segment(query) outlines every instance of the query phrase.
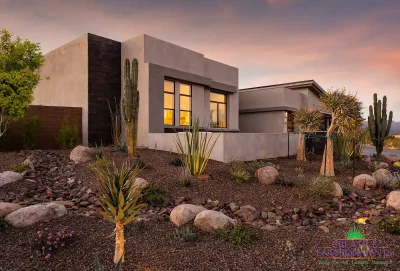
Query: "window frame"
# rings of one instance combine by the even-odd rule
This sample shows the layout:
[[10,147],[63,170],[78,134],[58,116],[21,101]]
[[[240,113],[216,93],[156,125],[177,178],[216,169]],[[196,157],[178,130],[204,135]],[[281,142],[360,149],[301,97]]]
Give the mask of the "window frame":
[[[213,128],[221,128],[225,129],[228,128],[228,95],[225,93],[223,93],[215,91],[210,91],[210,107],[211,109],[211,103],[215,103],[217,106],[217,126],[213,126],[212,123],[212,116],[210,116],[211,120],[210,123],[210,127]],[[226,105],[225,106],[225,123],[226,123],[225,127],[223,127],[219,126],[220,119],[219,116],[220,108],[220,104]],[[213,93],[226,96],[225,97],[225,102],[213,101],[211,99],[211,93]],[[210,109],[210,114],[211,114],[211,110]]]
[[[192,85],[187,83],[177,81],[179,82],[179,126],[192,126],[192,109],[193,105],[192,92]],[[181,113],[182,112],[189,112],[190,114],[190,124],[188,125],[182,125],[180,121]],[[190,110],[182,110],[181,107],[181,98],[182,96],[191,98],[190,99]],[[189,86],[190,90],[190,94],[182,94],[180,90],[180,86],[183,85]]]
[[[164,98],[164,113],[163,111],[164,115],[166,110],[174,112],[173,113],[173,123],[171,124],[166,124],[164,118],[163,122],[165,126],[175,126],[175,112],[176,108],[175,103],[175,92],[176,94],[175,85],[175,81],[167,79],[164,79],[164,83],[166,81],[173,83],[173,92],[169,92],[165,91],[165,86],[163,90]],[[173,95],[173,103],[174,107],[172,109],[170,108],[165,108],[165,94],[168,94]]]

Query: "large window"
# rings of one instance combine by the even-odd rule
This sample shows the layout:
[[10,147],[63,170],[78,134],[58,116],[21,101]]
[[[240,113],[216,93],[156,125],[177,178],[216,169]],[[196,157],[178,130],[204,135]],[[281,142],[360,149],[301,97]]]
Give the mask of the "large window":
[[294,132],[294,117],[293,112],[287,111],[285,111],[285,123],[287,126],[287,132]]
[[180,93],[179,91],[180,99],[180,109],[179,107],[180,113],[180,121],[179,125],[182,126],[190,126],[191,124],[191,112],[192,108],[191,95],[191,86],[189,85],[180,83]]
[[211,121],[210,126],[214,128],[226,128],[227,126],[227,99],[226,95],[218,93],[210,92],[210,105]]
[[164,124],[167,125],[174,125],[175,123],[174,119],[175,117],[174,109],[175,101],[175,85],[173,81],[164,80]]

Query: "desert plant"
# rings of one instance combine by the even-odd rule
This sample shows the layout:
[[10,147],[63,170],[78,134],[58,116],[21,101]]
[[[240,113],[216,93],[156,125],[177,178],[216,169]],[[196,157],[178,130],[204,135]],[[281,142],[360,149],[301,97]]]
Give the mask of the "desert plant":
[[306,161],[305,142],[305,133],[314,133],[319,130],[321,125],[323,121],[323,116],[318,109],[313,109],[299,108],[294,114],[294,123],[295,127],[300,133],[298,140],[297,160],[302,161]]
[[137,167],[141,169],[145,168],[147,166],[145,162],[141,159],[139,155],[138,154],[137,158],[132,161],[133,166]]
[[291,178],[286,174],[282,173],[282,175],[281,173],[276,181],[276,184],[284,186],[291,187],[295,185],[295,180]]
[[178,239],[185,242],[193,242],[197,241],[199,237],[197,233],[192,230],[188,227],[183,227],[185,228],[175,228],[174,236]]
[[125,122],[126,134],[128,150],[128,154],[131,156],[135,156],[137,144],[138,123],[139,105],[139,101],[140,97],[138,89],[138,61],[136,58],[132,60],[132,70],[130,67],[130,63],[129,59],[125,59],[124,68],[124,93],[122,101],[122,110]]
[[149,186],[144,189],[140,199],[140,202],[149,204],[150,205],[155,205],[160,204],[164,202],[164,197],[166,196],[166,192],[161,188],[158,186],[154,184],[150,184]]
[[184,163],[181,158],[176,158],[172,160],[171,163],[173,165],[177,167],[181,167],[184,166]]
[[321,175],[317,176],[319,177],[315,177],[309,186],[296,190],[297,194],[301,197],[305,196],[313,198],[323,198],[331,196],[334,188],[334,186],[332,178],[327,176]]
[[186,187],[190,186],[192,177],[185,167],[181,167],[181,169],[178,179],[179,177],[179,182],[181,185]]
[[262,160],[254,160],[248,163],[247,164],[247,171],[252,175],[250,176],[255,176],[256,171],[261,168],[263,167],[270,166],[276,168],[278,171],[279,169],[279,165],[276,165],[269,161],[260,159]]
[[348,196],[352,193],[351,192],[350,188],[346,185],[345,185],[343,186],[342,187],[342,191],[344,196]]
[[36,115],[28,119],[24,127],[23,136],[23,146],[26,150],[27,149],[31,150],[37,147],[37,144],[39,136],[41,125],[40,118]]
[[114,148],[118,149],[121,144],[121,134],[122,136],[121,129],[121,116],[119,103],[117,101],[115,97],[114,96],[114,101],[115,107],[114,112],[112,109],[109,101],[108,100],[108,105],[110,113],[111,123],[111,129],[112,143],[114,147]]
[[96,161],[97,160],[103,159],[104,157],[104,152],[101,150],[97,149],[93,149],[88,153],[91,158]]
[[201,175],[207,167],[208,161],[212,151],[220,135],[217,136],[213,143],[211,143],[213,135],[212,132],[210,137],[208,132],[201,133],[199,119],[197,118],[193,124],[193,128],[188,130],[184,132],[184,139],[182,143],[178,133],[176,133],[175,139],[175,143],[178,151],[185,166],[190,173],[195,176]]
[[41,79],[40,74],[40,69],[45,60],[38,43],[33,43],[28,40],[23,40],[19,37],[12,41],[12,34],[4,28],[0,33],[0,121],[0,139],[7,130],[11,121],[17,120],[23,118],[26,114],[28,106],[33,100],[33,91],[39,83]]
[[320,100],[324,111],[331,112],[332,116],[331,124],[326,135],[327,140],[322,163],[320,173],[327,176],[335,176],[334,169],[333,142],[334,131],[341,135],[345,135],[349,131],[360,125],[363,120],[361,116],[361,108],[362,104],[356,96],[349,94],[347,94],[345,88],[340,89],[336,88],[337,89],[332,89],[321,96]]
[[53,253],[57,250],[61,248],[64,248],[71,238],[73,237],[74,231],[66,230],[68,229],[63,229],[57,232],[58,233],[53,233],[46,228],[46,229],[42,231],[38,231],[36,234],[35,242],[41,254],[45,259],[49,259]]
[[141,187],[134,186],[134,180],[138,175],[141,170],[137,167],[133,168],[128,161],[125,161],[120,169],[117,168],[114,162],[111,169],[108,165],[96,168],[97,178],[99,182],[100,194],[97,200],[103,208],[98,212],[106,219],[116,225],[115,231],[116,235],[115,239],[116,241],[114,259],[114,263],[118,263],[121,258],[124,263],[124,227],[136,219],[136,216],[140,210],[146,207],[146,204],[138,204],[141,196]]
[[227,227],[227,228],[216,231],[217,236],[218,236],[223,239],[237,245],[247,244],[251,242],[256,238],[256,234],[253,230],[253,229],[245,227],[241,224],[237,224],[233,226],[232,225]]
[[15,172],[21,173],[28,169],[27,165],[26,165],[23,163],[18,163],[20,164],[10,165],[7,169],[7,170]]
[[68,116],[65,116],[63,120],[58,134],[56,137],[56,141],[59,146],[63,149],[71,149],[78,145],[80,140],[79,135],[78,125],[74,121],[70,120]]
[[385,138],[388,136],[391,128],[393,113],[391,110],[389,114],[389,120],[387,114],[387,99],[385,95],[383,98],[383,103],[377,99],[377,95],[376,92],[373,96],[373,105],[370,105],[369,109],[368,126],[371,140],[376,149],[376,151],[379,158],[383,150]]
[[400,220],[397,218],[393,216],[389,216],[391,217],[384,217],[379,220],[378,221],[376,224],[379,229],[386,232],[397,235],[400,235]]
[[230,171],[231,175],[235,178],[236,182],[241,183],[247,182],[250,178],[250,174],[245,170],[241,169],[238,169]]
[[0,232],[3,232],[9,229],[10,227],[11,229],[11,225],[3,218],[5,217],[0,216]]

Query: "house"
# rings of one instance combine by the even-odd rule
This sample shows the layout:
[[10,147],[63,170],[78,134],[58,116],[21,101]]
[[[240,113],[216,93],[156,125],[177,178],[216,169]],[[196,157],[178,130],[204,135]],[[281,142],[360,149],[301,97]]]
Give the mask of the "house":
[[[294,132],[293,114],[297,109],[301,108],[320,109],[319,101],[321,96],[325,93],[324,89],[313,80],[302,81],[272,85],[241,89],[239,91],[239,128],[242,133],[281,133]],[[326,131],[330,124],[331,115],[328,113],[324,113],[324,122],[320,131]]]
[[169,43],[147,35],[142,35],[123,42],[116,41],[91,34],[86,34],[45,55],[45,64],[41,70],[41,75],[50,77],[50,80],[43,80],[35,90],[33,104],[37,105],[58,106],[73,106],[82,108],[82,137],[83,144],[111,144],[111,129],[110,114],[108,102],[112,104],[115,100],[119,103],[123,86],[123,80],[121,72],[125,58],[138,59],[139,67],[138,89],[140,94],[138,129],[138,146],[145,147],[150,147],[150,135],[154,133],[169,133],[189,127],[192,119],[199,118],[204,127],[210,125],[211,129],[217,131],[238,131],[238,69],[234,67],[209,59],[200,53]]

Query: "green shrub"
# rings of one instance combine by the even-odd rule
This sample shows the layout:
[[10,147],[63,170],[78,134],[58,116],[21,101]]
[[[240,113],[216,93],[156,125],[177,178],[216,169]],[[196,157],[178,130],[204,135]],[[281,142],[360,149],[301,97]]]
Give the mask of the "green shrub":
[[301,197],[302,196],[307,196],[313,198],[318,198],[316,197],[322,198],[331,196],[334,188],[334,186],[332,178],[326,176],[320,175],[317,177],[315,177],[311,184],[307,187],[297,190],[297,194]]
[[133,160],[132,164],[133,164],[134,167],[139,167],[137,168],[142,169],[146,167],[147,166],[145,162],[141,159],[139,155],[138,154],[137,159]]
[[146,188],[144,189],[141,196],[141,200],[139,200],[143,203],[146,203],[150,205],[162,204],[166,195],[166,192],[161,188],[156,185],[152,184],[151,184]]
[[175,228],[174,236],[178,239],[185,242],[194,242],[198,240],[199,238],[198,234],[190,229],[189,227],[184,227],[186,228]]
[[351,191],[349,187],[345,185],[346,186],[342,186],[342,191],[344,196],[349,196],[351,193]]
[[23,145],[24,149],[26,149],[31,150],[36,148],[39,137],[41,126],[41,122],[38,116],[36,115],[27,120],[27,121],[24,127],[23,136]]
[[11,171],[20,173],[24,172],[28,168],[25,164],[21,163],[20,164],[12,165],[7,168],[8,171]]
[[90,153],[89,154],[93,160],[100,160],[104,159],[104,155],[103,151],[96,149],[92,149]]
[[4,217],[0,217],[0,232],[3,232],[9,229],[10,227],[11,229],[11,225],[6,221],[5,221]]
[[289,177],[288,175],[284,174],[280,174],[276,182],[276,184],[284,186],[291,187],[295,185],[295,180]]
[[235,179],[237,183],[242,183],[246,182],[250,179],[250,175],[249,174],[246,170],[240,169],[238,170],[231,171],[231,174]]
[[400,235],[400,221],[398,218],[391,216],[389,217],[384,217],[379,220],[376,224],[379,229],[386,232],[397,235]]
[[185,165],[184,164],[181,158],[176,158],[172,160],[171,163],[173,165],[177,167],[181,167]]
[[75,122],[74,122],[70,120],[69,119],[67,115],[63,120],[61,124],[61,127],[59,133],[56,137],[56,141],[60,148],[65,149],[71,149],[78,145],[80,141],[78,126]]
[[240,224],[236,224],[235,226],[230,226],[224,229],[223,229],[216,231],[216,234],[221,238],[234,244],[240,245],[245,244],[247,244],[251,242],[256,238],[256,234],[253,229],[244,227]]

